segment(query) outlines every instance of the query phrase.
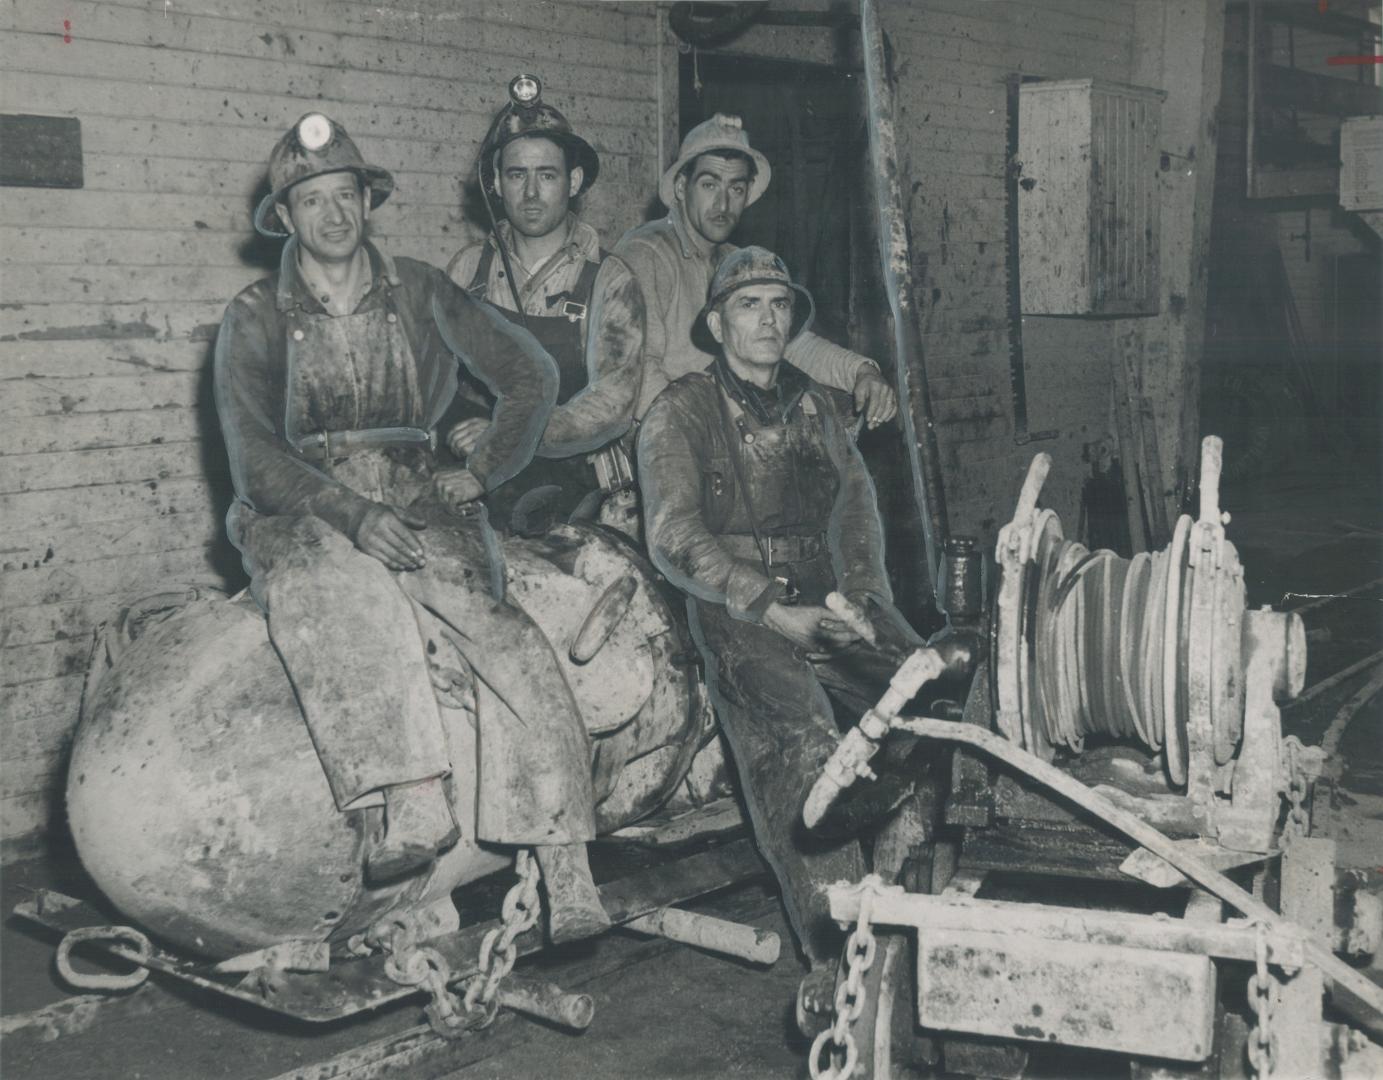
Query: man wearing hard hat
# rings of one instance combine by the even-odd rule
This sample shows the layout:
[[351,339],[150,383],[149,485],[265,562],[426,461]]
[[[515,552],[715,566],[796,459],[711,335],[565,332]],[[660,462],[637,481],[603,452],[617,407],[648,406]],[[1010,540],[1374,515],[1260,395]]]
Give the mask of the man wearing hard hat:
[[[858,841],[803,837],[800,816],[805,796],[839,739],[832,702],[856,718],[877,700],[901,660],[920,640],[894,607],[883,560],[883,535],[872,482],[850,432],[853,404],[844,393],[821,386],[789,362],[812,320],[812,297],[791,279],[783,260],[761,247],[734,250],[721,261],[692,330],[700,345],[720,352],[708,370],[684,375],[667,386],[646,412],[638,439],[638,469],[650,558],[669,580],[687,593],[691,630],[706,662],[708,687],[735,762],[758,843],[779,879],[791,923],[807,959],[834,972],[835,941],[822,887],[836,880],[858,880],[866,868]],[[838,805],[831,826],[841,833],[893,808],[910,790],[911,772],[900,768]]]
[[[366,875],[377,883],[420,872],[459,837],[446,780],[451,765],[413,605],[427,607],[455,629],[475,673],[519,716],[519,726],[481,716],[477,833],[482,840],[534,846],[548,888],[554,941],[580,936],[609,925],[586,866],[584,843],[594,837],[589,741],[580,713],[544,635],[503,593],[504,568],[478,497],[515,474],[530,458],[557,392],[556,365],[533,341],[425,263],[387,256],[364,237],[369,215],[394,189],[390,172],[366,163],[342,126],[312,112],[281,137],[268,162],[271,191],[256,208],[255,226],[266,235],[286,238],[278,272],[244,290],[230,305],[219,330],[215,359],[215,393],[236,491],[227,522],[291,679],[336,802],[343,812],[361,813]],[[458,357],[496,393],[491,423],[462,467],[438,468],[434,455],[435,425],[456,391]]]
[[[571,203],[595,183],[601,162],[593,147],[573,131],[563,114],[541,100],[541,84],[535,76],[519,75],[509,83],[510,100],[497,115],[481,147],[478,164],[479,182],[493,226],[489,235],[459,251],[447,269],[451,279],[531,332],[555,360],[560,374],[557,403],[533,463],[486,498],[494,520],[524,532],[555,516],[568,517],[596,487],[596,474],[581,451],[593,450],[620,432],[602,428],[603,415],[621,416],[633,406],[632,386],[638,378],[645,314],[640,290],[626,265],[600,248],[598,233],[571,210]],[[466,379],[454,414],[465,417],[449,430],[448,445],[461,458],[473,449],[488,427],[489,393]],[[588,381],[588,366],[607,377],[596,395],[581,393]],[[593,310],[598,273],[601,305]],[[503,217],[495,213],[494,198],[502,203]]]
[[[641,362],[637,369],[613,364],[595,374],[587,391],[593,408],[585,419],[591,432],[606,436],[624,431],[632,420],[642,418],[666,384],[686,373],[704,370],[714,356],[692,340],[692,324],[703,307],[715,267],[737,248],[728,242],[744,210],[762,196],[771,179],[771,167],[764,155],[752,147],[738,117],[718,114],[689,131],[675,160],[662,175],[658,194],[669,210],[667,217],[634,228],[619,241],[612,254],[630,268],[641,290],[647,314]],[[872,428],[896,416],[896,398],[873,361],[806,331],[790,344],[787,359],[819,383],[850,392],[855,410]],[[629,406],[621,416],[613,410],[627,402]],[[595,297],[597,307],[603,300],[599,285]]]

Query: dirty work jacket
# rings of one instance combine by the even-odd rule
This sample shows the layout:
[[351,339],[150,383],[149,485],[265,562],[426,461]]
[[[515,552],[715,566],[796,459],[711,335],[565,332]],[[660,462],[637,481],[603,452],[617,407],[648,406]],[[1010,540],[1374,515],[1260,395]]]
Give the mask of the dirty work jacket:
[[588,262],[601,264],[589,301],[578,297],[588,308],[578,328],[585,375],[579,392],[561,401],[553,411],[537,453],[546,458],[563,458],[591,452],[624,432],[640,386],[646,315],[641,291],[627,264],[601,250],[596,230],[569,213],[566,243],[552,258],[531,271],[518,259],[509,222],[499,221],[496,232],[458,252],[448,267],[448,276],[464,289],[472,285],[487,249],[491,255],[483,297],[491,303],[512,313],[516,309],[498,246],[502,242],[509,254],[525,316],[544,318],[560,315],[560,305],[578,291],[581,275]]
[[[627,264],[643,291],[648,309],[642,383],[638,390],[631,418],[642,418],[665,385],[685,374],[705,369],[714,358],[691,341],[691,326],[707,301],[711,279],[721,260],[737,248],[732,244],[711,245],[686,225],[679,207],[674,207],[665,219],[647,223],[626,233],[613,252]],[[878,370],[871,360],[809,332],[799,335],[787,348],[786,359],[821,385],[850,391],[864,366]]]
[[[757,457],[752,448],[774,434],[748,411],[729,411],[734,423],[727,422],[728,396],[712,372],[699,372],[677,379],[660,395],[644,417],[638,444],[639,481],[645,502],[645,531],[652,560],[671,582],[698,600],[725,606],[736,618],[757,622],[780,591],[759,560],[735,554],[725,536],[746,537],[766,524],[764,506],[748,507],[736,475],[753,488]],[[786,425],[800,429],[785,444],[823,446],[839,482],[829,512],[815,527],[825,533],[837,589],[851,596],[871,595],[886,605],[892,601],[883,561],[883,535],[872,481],[849,432],[850,410],[846,396],[806,380],[806,387],[788,414]]]
[[[298,240],[291,238],[284,246],[279,272],[248,287],[231,302],[218,333],[215,362],[215,392],[238,502],[263,514],[300,514],[320,517],[353,541],[373,501],[342,484],[297,448],[294,441],[315,432],[395,427],[431,430],[457,391],[457,357],[493,391],[496,400],[491,427],[466,464],[489,491],[515,474],[531,457],[556,394],[556,366],[498,313],[471,298],[432,266],[407,258],[392,259],[367,242],[374,284],[355,309],[357,313],[384,310],[389,323],[401,326],[414,359],[415,391],[385,407],[386,416],[365,396],[369,388],[358,381],[330,403],[304,401],[293,391],[298,382],[290,361],[295,320],[324,315],[324,309],[302,280],[297,263]],[[418,450],[425,474],[432,471],[431,449]],[[234,540],[236,509],[233,505],[231,523]]]

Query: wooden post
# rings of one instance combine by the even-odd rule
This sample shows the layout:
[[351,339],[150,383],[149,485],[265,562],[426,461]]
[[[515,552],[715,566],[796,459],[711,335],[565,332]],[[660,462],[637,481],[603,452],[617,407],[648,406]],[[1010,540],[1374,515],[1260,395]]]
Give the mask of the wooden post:
[[932,416],[915,295],[896,147],[894,85],[886,66],[884,42],[875,0],[861,0],[861,27],[867,95],[866,103],[871,163],[874,176],[880,250],[894,330],[896,381],[902,426],[925,543],[926,579],[934,595],[940,554],[949,531],[938,443]]

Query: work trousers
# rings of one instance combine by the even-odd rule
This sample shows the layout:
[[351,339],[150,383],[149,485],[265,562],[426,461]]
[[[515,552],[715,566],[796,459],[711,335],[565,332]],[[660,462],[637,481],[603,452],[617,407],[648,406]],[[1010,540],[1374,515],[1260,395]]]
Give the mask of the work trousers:
[[413,505],[429,522],[419,534],[428,561],[419,571],[392,572],[318,517],[242,515],[240,545],[252,574],[252,592],[268,614],[269,633],[287,668],[336,802],[344,810],[378,801],[379,788],[440,776],[450,771],[446,741],[426,662],[415,607],[427,608],[451,628],[474,675],[492,692],[478,711],[477,832],[480,840],[510,844],[563,844],[594,839],[590,741],[576,703],[545,636],[525,612],[502,595],[503,574],[495,537],[479,513],[461,519],[432,504]]
[[[853,724],[881,695],[897,667],[896,653],[887,655],[861,642],[827,660],[814,659],[783,636],[765,626],[734,618],[724,606],[688,600],[692,631],[705,659],[708,684],[721,729],[729,743],[758,846],[779,880],[789,920],[809,962],[825,961],[839,952],[840,936],[831,919],[824,886],[840,880],[858,881],[866,871],[865,857],[858,841],[828,842],[808,835],[800,817],[805,797],[840,738],[841,724]],[[879,634],[902,648],[912,647],[917,640],[903,622],[890,616],[872,619]]]

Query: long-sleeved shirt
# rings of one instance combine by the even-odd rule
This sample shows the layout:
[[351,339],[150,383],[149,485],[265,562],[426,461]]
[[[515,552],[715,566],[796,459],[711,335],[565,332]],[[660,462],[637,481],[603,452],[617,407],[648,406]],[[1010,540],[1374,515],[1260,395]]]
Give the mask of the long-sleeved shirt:
[[[687,375],[669,385],[644,415],[638,443],[639,484],[644,497],[645,533],[651,558],[669,581],[702,601],[725,605],[733,616],[757,621],[777,587],[758,560],[738,557],[720,537],[751,533],[756,511],[746,506],[732,461],[739,433],[731,431],[725,419],[724,389],[711,371]],[[785,422],[810,427],[810,437],[823,443],[839,482],[828,515],[818,524],[826,534],[838,589],[848,594],[869,594],[886,603],[892,601],[884,564],[883,534],[873,483],[849,432],[850,406],[844,395],[808,382]],[[767,428],[747,410],[742,418],[750,434]],[[740,461],[741,472],[754,464],[747,454]]]
[[285,243],[279,272],[248,287],[230,303],[218,334],[215,357],[215,395],[238,501],[263,514],[315,514],[352,539],[374,502],[346,486],[304,455],[294,440],[311,432],[391,427],[431,430],[457,391],[457,357],[490,388],[496,399],[490,429],[467,460],[467,468],[490,490],[516,473],[531,458],[557,393],[557,374],[552,359],[501,315],[453,285],[439,269],[408,258],[392,259],[367,243],[374,281],[354,313],[379,312],[402,329],[412,353],[411,391],[387,403],[360,401],[357,393],[342,393],[339,406],[314,404],[309,426],[303,430],[304,405],[294,394],[290,336],[298,340],[306,320],[331,318],[302,280],[297,261],[297,240]]
[[623,259],[601,252],[596,230],[569,213],[566,240],[560,250],[540,266],[531,269],[523,265],[512,240],[512,226],[503,220],[489,236],[461,250],[448,265],[448,275],[462,288],[470,288],[487,246],[493,253],[484,287],[485,300],[510,312],[516,310],[498,245],[502,242],[509,254],[524,315],[542,318],[561,316],[560,302],[573,297],[586,263],[600,263],[585,317],[584,352],[588,384],[583,390],[554,408],[538,450],[539,456],[563,458],[594,451],[625,432],[630,424],[641,385],[647,308],[638,282]]

